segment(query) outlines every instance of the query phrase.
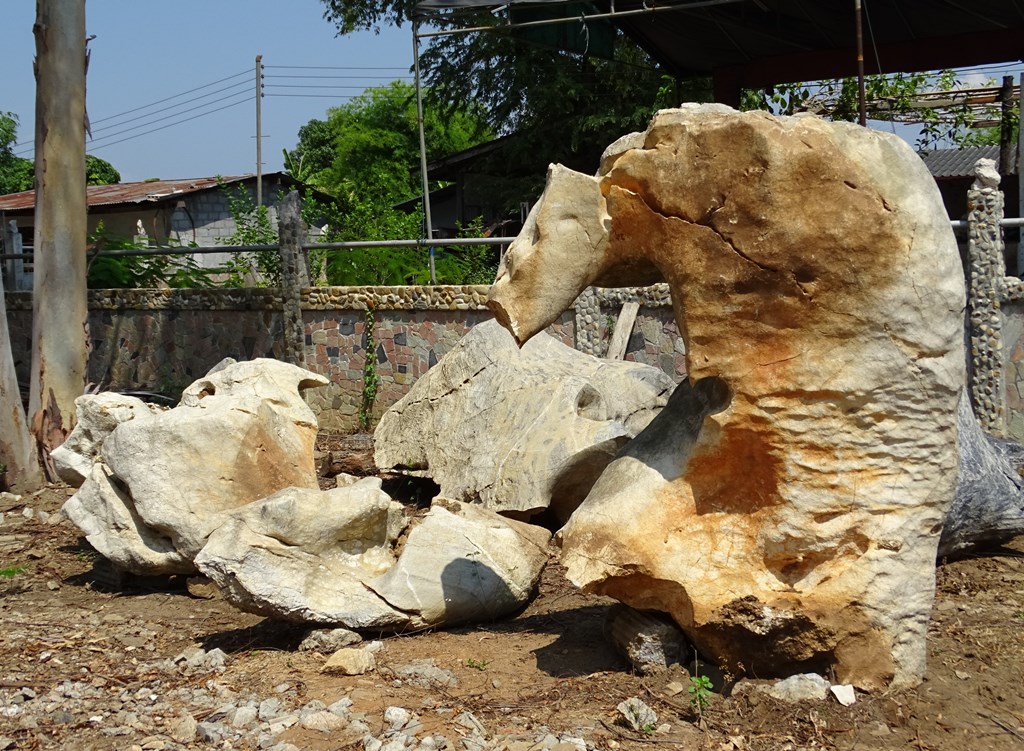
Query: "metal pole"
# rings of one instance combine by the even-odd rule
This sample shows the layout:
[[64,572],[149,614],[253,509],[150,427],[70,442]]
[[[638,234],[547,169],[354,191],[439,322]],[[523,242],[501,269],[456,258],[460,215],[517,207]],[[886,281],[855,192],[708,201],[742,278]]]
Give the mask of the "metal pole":
[[[419,63],[419,21],[413,21],[413,32],[414,71],[418,124],[424,217],[425,217],[426,238],[429,244],[433,239],[433,235],[427,167],[421,82]],[[428,245],[428,259],[431,284],[436,284],[434,249],[432,245]]]
[[261,120],[262,76],[262,54],[257,54],[255,60],[256,94],[256,207],[262,206],[262,143]]
[[858,80],[859,124],[866,127],[865,69],[864,64],[863,35],[862,20],[862,0],[854,0],[856,21],[856,36]]

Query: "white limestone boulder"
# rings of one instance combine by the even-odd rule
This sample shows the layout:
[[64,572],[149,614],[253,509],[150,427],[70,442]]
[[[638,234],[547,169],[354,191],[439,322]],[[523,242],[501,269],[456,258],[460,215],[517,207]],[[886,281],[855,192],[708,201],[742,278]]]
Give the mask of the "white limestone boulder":
[[494,621],[525,605],[529,600],[548,558],[547,548],[551,535],[545,528],[508,519],[490,510],[462,502],[436,498],[429,512],[411,531],[395,566],[379,578],[365,582],[367,586],[395,608],[415,615],[414,626]]
[[63,510],[70,520],[77,525],[93,548],[116,566],[127,571],[147,575],[187,574],[196,571],[191,561],[176,550],[171,539],[147,526],[136,512],[131,498],[102,462],[92,464],[89,475],[79,491],[65,503]]
[[76,487],[81,486],[91,474],[93,465],[99,458],[104,440],[119,424],[135,419],[143,420],[165,411],[164,407],[148,404],[137,397],[111,392],[103,392],[96,394],[85,394],[75,399],[76,425],[62,445],[53,450],[50,455],[59,476],[66,483]]
[[[343,626],[350,629],[401,630],[474,621],[491,621],[528,603],[547,558],[548,531],[505,519],[487,510],[455,502],[437,502],[421,519],[407,520],[401,506],[382,492],[378,478],[367,478],[327,491],[291,488],[227,514],[227,521],[213,533],[195,561],[200,570],[220,586],[228,600],[240,609],[278,619]],[[404,544],[399,546],[401,534],[412,523]]]
[[327,491],[308,488],[286,488],[262,500],[227,513],[221,526],[212,533],[195,561],[200,571],[219,585],[227,600],[242,610],[284,620],[337,625],[360,629],[397,627],[409,622],[409,616],[391,607],[362,583],[388,571],[394,564],[393,546],[406,525],[402,505],[394,501],[382,490],[379,478],[369,478]]
[[[284,487],[318,487],[312,452],[317,431],[316,417],[302,399],[302,390],[327,383],[323,377],[277,360],[262,359],[222,365],[187,388],[178,407],[139,420],[139,409],[133,419],[117,423],[103,441],[100,453],[102,472],[92,472],[80,491],[66,503],[69,516],[87,535],[98,536],[100,526],[124,515],[121,506],[127,508],[139,535],[132,535],[130,525],[119,525],[106,536],[106,555],[139,575],[167,573],[166,561],[149,565],[151,539],[169,539],[181,560],[180,573],[195,572],[191,562],[205,543],[206,537],[222,522],[224,512],[268,496]],[[116,544],[135,549],[114,552]]]
[[849,124],[693,105],[657,113],[646,132],[608,150],[595,177],[552,166],[545,192],[504,260],[488,304],[521,342],[547,327],[585,286],[668,281],[687,356],[688,382],[678,386],[665,409],[606,469],[560,534],[567,574],[574,583],[642,610],[669,612],[701,653],[738,675],[778,676],[831,671],[839,681],[867,688],[914,685],[923,677],[937,544],[957,479],[957,402],[964,383],[963,318],[965,291],[957,247],[936,185],[917,155],[899,138]]
[[440,486],[440,497],[473,502],[515,518],[526,518],[551,506],[564,520],[581,501],[598,475],[620,448],[646,425],[666,402],[675,380],[657,368],[638,363],[604,360],[576,351],[544,333],[534,337],[520,350],[512,336],[493,320],[476,325],[442,360],[416,382],[409,392],[383,415],[374,433],[376,467],[429,477]]

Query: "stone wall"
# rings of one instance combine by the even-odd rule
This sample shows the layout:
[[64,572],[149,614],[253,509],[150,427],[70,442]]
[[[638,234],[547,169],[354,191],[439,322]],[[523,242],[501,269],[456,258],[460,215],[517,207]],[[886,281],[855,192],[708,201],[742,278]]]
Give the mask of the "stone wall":
[[[373,411],[375,418],[403,396],[420,376],[440,360],[471,327],[491,316],[484,304],[488,287],[338,287],[304,289],[302,299],[306,368],[329,377],[330,386],[307,393],[323,430],[348,431],[357,428],[367,344],[367,308],[372,310],[377,370],[381,383]],[[88,381],[111,390],[141,390],[173,396],[224,358],[282,357],[284,348],[280,295],[272,289],[222,289],[214,290],[97,290],[89,293],[91,348]],[[567,344],[603,356],[622,302],[633,298],[642,304],[627,350],[626,359],[651,364],[679,378],[685,371],[683,353],[666,288],[660,287],[637,290],[589,290],[547,332]],[[28,383],[31,339],[31,296],[27,293],[10,293],[7,297],[12,347],[20,380]]]

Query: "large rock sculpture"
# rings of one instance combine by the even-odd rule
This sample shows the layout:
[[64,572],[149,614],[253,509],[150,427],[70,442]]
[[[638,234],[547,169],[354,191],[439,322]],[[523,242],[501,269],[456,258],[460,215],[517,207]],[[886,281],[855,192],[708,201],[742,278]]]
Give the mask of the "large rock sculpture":
[[[503,518],[492,511],[452,501],[437,500],[424,517],[411,522],[403,516],[402,506],[386,496],[378,478],[345,478],[349,483],[328,492],[291,488],[229,513],[227,521],[215,531],[195,561],[201,571],[219,584],[228,600],[243,610],[279,619],[344,626],[352,629],[403,630],[468,622],[491,621],[526,604],[547,561],[548,530]],[[408,525],[407,538],[399,540]]]
[[957,249],[935,182],[913,151],[897,137],[811,117],[779,118],[709,104],[659,112],[646,132],[626,136],[607,149],[595,178],[553,165],[544,194],[507,256],[491,293],[490,306],[521,343],[544,328],[589,284],[612,286],[668,280],[686,349],[689,382],[678,386],[665,409],[607,468],[560,534],[570,580],[633,606],[670,613],[702,653],[739,676],[834,670],[838,680],[866,687],[914,685],[924,675],[926,626],[933,599],[935,550],[957,477],[957,402],[963,383],[963,281]]
[[410,391],[383,415],[374,434],[376,467],[431,477],[440,487],[441,497],[481,503],[484,507],[522,519],[550,507],[564,520],[584,498],[597,477],[619,449],[649,423],[666,402],[675,380],[657,368],[638,363],[603,360],[578,352],[547,335],[539,333],[520,350],[512,336],[493,320],[475,326],[438,364],[416,382]]
[[79,491],[65,505],[65,512],[86,534],[89,541],[99,552],[127,570],[143,575],[195,572],[193,560],[212,531],[223,522],[226,511],[263,498],[285,487],[318,488],[312,452],[317,430],[316,417],[300,396],[303,389],[326,384],[326,378],[286,363],[264,358],[218,368],[185,389],[180,405],[166,412],[120,422],[104,437],[99,459]]

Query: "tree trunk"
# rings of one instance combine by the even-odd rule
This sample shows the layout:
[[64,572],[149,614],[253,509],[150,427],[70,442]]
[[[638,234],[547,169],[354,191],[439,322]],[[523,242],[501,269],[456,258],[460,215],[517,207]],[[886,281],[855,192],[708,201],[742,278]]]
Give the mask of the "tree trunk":
[[35,165],[36,186],[32,357],[29,410],[31,426],[45,468],[48,464],[49,451],[61,444],[75,422],[74,399],[83,393],[88,352],[86,276],[85,79],[86,61],[85,0],[37,0],[35,73],[37,82]]
[[7,488],[21,493],[37,489],[42,483],[43,479],[33,447],[17,380],[12,353],[6,311],[4,287],[0,281],[0,466],[0,490]]

